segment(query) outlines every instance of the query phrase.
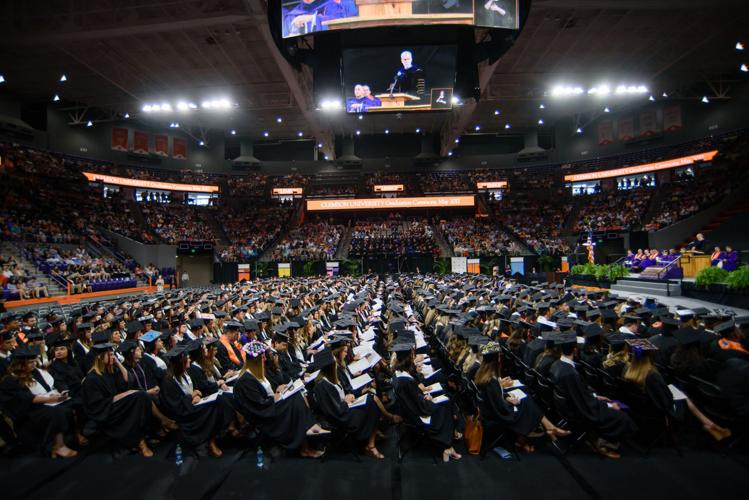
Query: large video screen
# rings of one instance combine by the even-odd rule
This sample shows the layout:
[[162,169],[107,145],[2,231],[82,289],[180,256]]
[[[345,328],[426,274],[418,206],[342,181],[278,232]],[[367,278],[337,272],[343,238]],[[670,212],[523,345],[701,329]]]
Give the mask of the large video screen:
[[453,89],[456,72],[456,46],[425,46],[407,47],[403,46],[343,49],[343,75],[346,105],[346,111],[350,113],[449,110],[452,106]]
[[519,29],[518,0],[282,0],[282,34],[284,38],[299,36],[321,31],[408,25],[474,25],[488,27],[511,29]]

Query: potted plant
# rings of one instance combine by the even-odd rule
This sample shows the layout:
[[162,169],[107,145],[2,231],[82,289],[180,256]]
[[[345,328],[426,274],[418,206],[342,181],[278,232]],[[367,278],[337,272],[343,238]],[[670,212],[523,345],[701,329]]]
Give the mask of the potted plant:
[[718,267],[711,266],[703,269],[698,272],[695,278],[695,284],[700,287],[705,287],[712,291],[719,291],[715,286],[719,284],[725,283],[729,275],[728,271]]
[[728,288],[733,291],[749,291],[749,266],[745,265],[740,267],[736,270],[728,273],[728,275],[725,281]]

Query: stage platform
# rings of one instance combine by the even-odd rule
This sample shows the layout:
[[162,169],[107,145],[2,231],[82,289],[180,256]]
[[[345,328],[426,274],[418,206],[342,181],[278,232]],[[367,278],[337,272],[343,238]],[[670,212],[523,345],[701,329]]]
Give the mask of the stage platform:
[[221,459],[200,458],[187,454],[180,470],[175,466],[170,443],[157,445],[154,458],[144,459],[133,453],[115,457],[106,444],[99,443],[72,460],[53,460],[35,455],[0,459],[0,478],[4,500],[107,498],[111,500],[154,500],[158,499],[195,500],[231,499],[280,500],[290,499],[321,500],[352,498],[363,500],[473,500],[497,495],[506,500],[553,498],[557,500],[610,499],[649,499],[678,498],[682,500],[713,498],[738,498],[749,486],[749,453],[746,449],[724,450],[706,441],[700,433],[687,435],[688,443],[682,443],[683,457],[670,448],[657,448],[645,457],[625,445],[621,460],[605,460],[582,447],[561,458],[549,445],[540,442],[534,454],[522,454],[519,459],[502,460],[492,452],[483,459],[465,454],[463,445],[456,447],[465,456],[461,461],[435,464],[427,450],[417,449],[407,454],[400,465],[395,458],[395,433],[392,427],[380,447],[387,458],[379,461],[363,457],[357,463],[351,455],[335,452],[324,461],[283,456],[272,463],[266,457],[266,469],[256,468],[254,445],[248,443],[247,450],[223,445],[224,455]]

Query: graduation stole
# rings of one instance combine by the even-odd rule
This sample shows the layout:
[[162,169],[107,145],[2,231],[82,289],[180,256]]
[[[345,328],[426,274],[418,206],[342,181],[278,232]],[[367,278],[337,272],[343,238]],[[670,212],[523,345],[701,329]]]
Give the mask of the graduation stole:
[[731,350],[741,352],[749,355],[749,351],[745,350],[740,342],[725,340],[727,339],[720,339],[718,342],[719,347],[724,350]]
[[[245,354],[238,342],[231,343],[225,335],[221,335],[220,340],[221,344],[226,348],[228,355],[231,361],[236,365],[243,365],[244,363]],[[237,357],[236,353],[232,347],[237,347],[240,353],[242,358],[241,360]]]

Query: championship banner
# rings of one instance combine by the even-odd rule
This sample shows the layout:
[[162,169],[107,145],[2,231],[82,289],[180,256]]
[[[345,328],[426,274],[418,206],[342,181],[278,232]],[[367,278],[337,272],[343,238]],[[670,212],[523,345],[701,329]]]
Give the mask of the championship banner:
[[451,269],[452,273],[459,274],[465,274],[467,271],[467,259],[464,257],[451,257]]
[[613,123],[610,121],[605,121],[600,123],[598,127],[598,145],[607,145],[613,143]]
[[630,141],[634,139],[634,117],[628,117],[620,118],[618,122],[618,137],[620,142],[626,142]]
[[682,128],[682,116],[681,109],[679,105],[674,105],[663,108],[663,124],[665,132],[673,132],[678,130]]
[[128,151],[128,129],[123,128],[112,127],[112,136],[111,149],[119,151]]
[[173,149],[172,153],[173,158],[178,159],[182,159],[182,160],[186,159],[187,149],[186,141],[184,139],[173,137],[172,145],[172,149]]
[[470,274],[480,274],[480,259],[473,258],[471,259],[467,259],[467,272]]
[[164,135],[154,135],[155,153],[156,155],[164,157],[168,157],[168,136]]
[[474,206],[474,195],[468,196],[444,196],[422,197],[390,198],[339,199],[323,200],[307,200],[307,211],[342,210],[396,209],[411,208],[439,208],[470,207]]
[[655,135],[658,131],[656,116],[655,110],[648,110],[640,113],[639,120],[639,137],[647,137]]
[[133,152],[139,154],[149,154],[149,137],[147,133],[142,132],[138,131],[134,131],[134,143]]
[[289,263],[279,263],[278,266],[278,277],[290,277],[291,275],[291,264]]

